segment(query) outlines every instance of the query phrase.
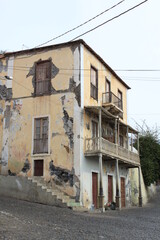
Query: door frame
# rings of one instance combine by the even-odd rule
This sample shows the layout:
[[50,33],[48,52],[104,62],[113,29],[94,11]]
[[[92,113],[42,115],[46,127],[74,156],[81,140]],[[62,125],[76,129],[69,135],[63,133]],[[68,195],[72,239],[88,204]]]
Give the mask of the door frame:
[[[107,177],[107,190],[108,190],[108,176],[111,176],[112,177],[112,201],[115,201],[113,199],[114,199],[113,195],[114,197],[114,183],[113,185],[114,179],[114,175],[113,174],[109,174],[108,172]],[[108,191],[107,191],[107,195],[108,195]],[[109,199],[108,200],[109,202]]]
[[44,175],[44,159],[38,158],[39,159],[34,159],[33,162],[33,166],[32,175],[35,176],[34,174],[35,172],[35,161],[42,160],[43,162],[43,173],[42,178]]
[[[126,177],[124,175],[120,175],[120,194],[121,194],[121,178],[125,179],[124,180],[124,186],[125,200],[125,204],[124,209],[126,206],[126,187],[125,189],[126,181]],[[122,199],[121,195],[120,195],[121,199],[120,203],[121,205],[122,208]]]
[[97,209],[98,207],[98,197],[99,183],[99,171],[97,171],[93,170],[92,172],[91,170],[91,200],[92,198],[91,204],[93,204],[93,173],[97,174]]

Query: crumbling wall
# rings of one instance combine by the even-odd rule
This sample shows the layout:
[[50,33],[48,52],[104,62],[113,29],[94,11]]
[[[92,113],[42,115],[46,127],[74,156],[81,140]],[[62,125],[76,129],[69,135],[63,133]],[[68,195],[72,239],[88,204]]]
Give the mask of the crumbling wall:
[[[42,159],[44,163],[43,170],[43,175],[46,180],[50,179],[54,179],[57,184],[61,182],[61,187],[69,194],[73,196],[77,200],[79,200],[80,190],[79,176],[77,176],[76,169],[77,161],[75,164],[74,160],[79,158],[78,153],[76,157],[74,153],[76,141],[76,150],[79,143],[80,134],[79,133],[79,125],[75,121],[75,117],[80,107],[81,102],[80,91],[80,76],[75,75],[73,70],[74,62],[74,49],[68,48],[38,53],[32,57],[28,58],[19,58],[19,56],[15,57],[14,66],[26,66],[26,71],[28,67],[28,72],[24,71],[14,71],[14,76],[16,82],[13,81],[13,95],[9,102],[9,105],[2,109],[4,115],[3,130],[5,129],[9,132],[6,138],[8,153],[7,157],[8,163],[7,167],[9,176],[17,176],[21,175],[26,176],[30,176],[34,175],[34,161]],[[36,62],[50,59],[52,63],[51,72],[51,94],[47,96],[39,96],[35,97],[34,93],[35,83],[35,68]],[[48,137],[49,152],[45,154],[33,154],[34,140],[34,119],[41,117],[48,117],[49,122]],[[71,69],[66,75],[66,69]],[[54,164],[51,164],[52,159]]]

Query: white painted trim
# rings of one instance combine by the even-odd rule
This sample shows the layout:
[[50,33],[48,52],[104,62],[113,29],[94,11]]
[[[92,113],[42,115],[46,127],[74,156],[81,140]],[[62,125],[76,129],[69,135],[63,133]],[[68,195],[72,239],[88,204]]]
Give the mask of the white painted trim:
[[80,58],[81,64],[80,62],[81,70],[81,107],[83,110],[84,106],[84,47],[81,43],[80,48]]
[[31,157],[34,158],[41,157],[50,156],[51,154],[52,153],[47,153],[49,154],[45,153],[44,154],[42,153],[38,154],[31,154]]
[[80,78],[81,94],[81,112],[80,129],[80,202],[83,203],[83,194],[84,190],[83,179],[83,171],[84,161],[86,161],[83,151],[84,147],[84,141],[83,137],[84,131],[84,117],[83,113],[84,105],[84,69],[83,71],[84,65],[84,48],[83,44],[80,44],[80,69],[81,67],[80,74]]
[[[50,115],[40,115],[38,116],[33,116],[32,119],[32,142],[31,153],[31,157],[35,156],[36,157],[41,156],[45,157],[43,156],[49,156],[50,154],[50,131],[51,133],[50,126]],[[33,154],[34,142],[34,120],[39,118],[48,118],[48,154],[44,153],[45,154],[39,153],[41,154]]]
[[[8,61],[8,67],[7,74],[8,76],[13,78],[13,73],[14,61],[14,57],[10,57]],[[12,88],[12,80],[6,80],[6,87],[8,88]]]

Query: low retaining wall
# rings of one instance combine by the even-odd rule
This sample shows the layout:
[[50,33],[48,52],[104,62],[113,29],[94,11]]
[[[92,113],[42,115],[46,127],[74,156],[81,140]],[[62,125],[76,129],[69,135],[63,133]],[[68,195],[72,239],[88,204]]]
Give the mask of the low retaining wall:
[[46,190],[44,190],[39,186],[37,186],[37,184],[30,181],[25,177],[11,176],[4,176],[0,175],[0,196],[3,196],[15,198],[32,202],[35,202],[50,205],[62,207],[64,207],[64,204],[55,197],[57,196],[54,196],[50,193],[46,192]]

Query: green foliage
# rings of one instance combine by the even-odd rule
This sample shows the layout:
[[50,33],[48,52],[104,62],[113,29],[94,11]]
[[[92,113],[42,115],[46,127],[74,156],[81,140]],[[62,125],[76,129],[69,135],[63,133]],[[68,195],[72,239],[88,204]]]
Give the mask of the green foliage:
[[155,131],[154,131],[147,129],[147,131],[143,131],[140,133],[139,144],[140,156],[141,166],[145,184],[148,186],[155,181],[159,180],[160,178],[160,144],[158,140],[158,134],[157,130]]

